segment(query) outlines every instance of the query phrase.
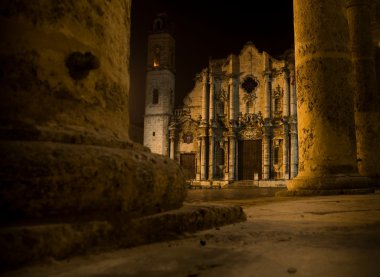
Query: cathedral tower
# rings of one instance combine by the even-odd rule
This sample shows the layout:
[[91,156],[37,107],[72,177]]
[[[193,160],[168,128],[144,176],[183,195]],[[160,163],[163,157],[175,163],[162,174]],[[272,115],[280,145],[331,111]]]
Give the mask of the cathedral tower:
[[151,33],[148,38],[148,48],[146,86],[146,92],[144,126],[144,145],[150,148],[152,152],[167,156],[169,151],[168,146],[168,128],[170,117],[172,113],[174,105],[175,73],[174,61],[175,49],[175,41],[172,35],[172,24],[169,22],[166,14],[158,14],[154,20]]

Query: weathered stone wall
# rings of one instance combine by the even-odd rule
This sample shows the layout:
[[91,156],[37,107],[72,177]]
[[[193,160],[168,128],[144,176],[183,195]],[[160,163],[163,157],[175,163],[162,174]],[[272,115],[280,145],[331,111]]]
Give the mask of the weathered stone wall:
[[0,216],[2,221],[10,221],[16,218],[39,218],[65,216],[114,216],[119,212],[137,215],[152,213],[180,206],[185,195],[183,175],[178,166],[171,161],[150,153],[141,146],[133,145],[128,138],[129,49],[130,37],[130,0],[111,1],[91,0],[51,0],[21,1],[5,0],[0,2],[0,24],[3,36],[0,41],[0,150],[2,158],[0,162]]

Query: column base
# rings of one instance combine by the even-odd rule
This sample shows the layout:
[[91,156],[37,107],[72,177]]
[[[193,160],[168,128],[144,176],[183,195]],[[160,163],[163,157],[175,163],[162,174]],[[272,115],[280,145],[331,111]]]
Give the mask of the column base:
[[297,177],[287,182],[287,186],[288,190],[277,193],[276,196],[303,196],[326,195],[349,194],[360,194],[373,193],[375,188],[374,182],[370,178],[364,177],[357,175],[334,175],[330,176],[326,176],[316,177],[307,178]]
[[0,163],[0,222],[4,223],[22,219],[67,218],[73,217],[102,218],[120,214],[135,216],[150,214],[180,207],[186,195],[186,189],[185,178],[177,163],[163,156],[144,151],[141,146],[127,148],[109,147],[91,145],[30,141],[0,141],[0,148],[2,156]]

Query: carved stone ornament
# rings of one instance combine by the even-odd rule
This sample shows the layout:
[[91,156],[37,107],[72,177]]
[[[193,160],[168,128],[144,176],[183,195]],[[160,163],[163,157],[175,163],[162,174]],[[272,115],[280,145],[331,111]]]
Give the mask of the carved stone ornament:
[[259,114],[249,114],[249,113],[240,116],[238,122],[240,131],[239,132],[239,138],[243,140],[254,140],[261,139],[263,135],[263,127],[264,121],[261,112],[257,113]]
[[222,88],[216,96],[217,99],[223,102],[225,102],[229,100],[229,96],[227,91]]
[[241,140],[257,140],[262,138],[263,134],[263,133],[262,129],[260,129],[253,127],[248,127],[239,132],[239,136]]
[[283,90],[280,86],[279,84],[273,91],[273,98],[281,98],[283,95]]
[[193,133],[191,132],[187,132],[183,134],[182,139],[183,137],[183,142],[187,144],[191,144],[193,141]]

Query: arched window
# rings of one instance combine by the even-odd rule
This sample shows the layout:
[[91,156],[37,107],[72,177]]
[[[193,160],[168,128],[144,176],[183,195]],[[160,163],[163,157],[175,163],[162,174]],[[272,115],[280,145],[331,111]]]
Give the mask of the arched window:
[[161,19],[157,19],[154,21],[154,25],[153,27],[154,31],[160,31],[163,27],[163,23]]
[[153,92],[153,99],[152,103],[154,104],[158,104],[159,100],[159,93],[158,89],[154,89]]

